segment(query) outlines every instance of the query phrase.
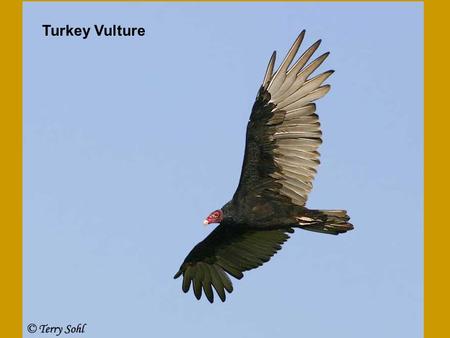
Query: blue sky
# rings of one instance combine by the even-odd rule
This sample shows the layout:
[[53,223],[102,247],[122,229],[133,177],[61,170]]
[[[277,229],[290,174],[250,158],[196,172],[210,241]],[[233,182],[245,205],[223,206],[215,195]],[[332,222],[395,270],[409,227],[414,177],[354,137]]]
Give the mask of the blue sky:
[[[24,327],[29,323],[57,325],[88,323],[84,337],[246,337],[298,337],[393,338],[422,336],[423,239],[423,7],[421,3],[211,3],[207,4],[183,3],[24,3]],[[171,279],[189,250],[210,232],[201,225],[205,215],[229,201],[238,183],[244,147],[246,122],[272,50],[283,56],[303,27],[307,30],[303,48],[320,38],[324,39],[319,52],[332,51],[321,70],[337,70],[329,80],[333,90],[317,103],[325,141],[320,149],[322,162],[307,205],[311,208],[347,208],[356,230],[337,237],[297,231],[278,254],[264,267],[248,272],[242,280],[234,282],[235,290],[224,303],[207,304],[181,292],[181,281]],[[146,27],[145,38],[45,38],[41,24],[62,25],[116,24]]]

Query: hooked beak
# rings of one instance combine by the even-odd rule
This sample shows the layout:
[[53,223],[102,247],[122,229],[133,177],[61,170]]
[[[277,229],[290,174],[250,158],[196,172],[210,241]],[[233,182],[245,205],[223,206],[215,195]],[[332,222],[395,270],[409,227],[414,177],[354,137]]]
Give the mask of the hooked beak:
[[206,218],[203,222],[204,225],[208,225],[209,223],[209,222]]

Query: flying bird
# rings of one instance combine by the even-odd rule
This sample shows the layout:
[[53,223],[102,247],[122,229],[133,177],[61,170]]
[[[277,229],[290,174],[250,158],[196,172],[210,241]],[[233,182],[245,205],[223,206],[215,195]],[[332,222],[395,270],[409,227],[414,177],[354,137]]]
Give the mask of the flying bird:
[[293,44],[278,69],[274,72],[276,52],[272,54],[251,112],[247,127],[245,152],[239,184],[233,198],[220,209],[214,211],[205,219],[204,224],[220,223],[203,241],[195,246],[187,256],[176,274],[175,279],[183,275],[182,290],[187,294],[192,283],[193,291],[197,299],[201,298],[203,292],[211,304],[214,300],[213,287],[222,301],[226,300],[226,292],[232,293],[233,286],[229,276],[239,279],[243,278],[243,272],[259,267],[271,258],[289,238],[296,228],[322,233],[336,235],[354,229],[346,210],[311,210],[305,206],[319,162],[319,154],[317,150],[322,141],[319,121],[314,102],[324,96],[330,89],[330,85],[322,83],[334,72],[330,70],[313,77],[310,76],[323,62],[330,53],[325,53],[308,63],[320,44],[321,39],[314,43],[293,63],[305,34],[304,29]]

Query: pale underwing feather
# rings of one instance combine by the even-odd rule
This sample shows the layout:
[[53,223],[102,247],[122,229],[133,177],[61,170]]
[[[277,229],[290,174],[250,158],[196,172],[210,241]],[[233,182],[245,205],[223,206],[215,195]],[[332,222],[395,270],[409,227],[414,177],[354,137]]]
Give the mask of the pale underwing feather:
[[298,109],[294,110],[287,111],[285,116],[284,121],[286,121],[300,117],[314,115],[316,110],[316,107],[314,103],[311,103],[307,105]]
[[271,79],[273,72],[274,65],[276,57],[276,53],[275,50],[272,54],[267,67],[265,75],[263,81],[263,85],[267,90],[267,87]]
[[310,92],[309,93],[298,100],[292,103],[289,102],[291,101],[284,101],[284,102],[280,104],[280,109],[282,109],[288,111],[300,108],[304,106],[306,104],[314,101],[324,96],[330,90],[330,86],[328,85],[324,85]]
[[298,73],[304,66],[309,60],[313,54],[319,46],[322,40],[318,40],[311,46],[306,50],[293,66],[288,71],[284,82],[278,91],[272,98],[277,101],[279,96],[290,95],[289,93],[295,92],[295,88],[291,88],[296,79]]
[[286,77],[287,70],[289,66],[293,60],[299,48],[305,34],[304,29],[299,35],[290,49],[287,54],[285,58],[273,76],[268,86],[269,92],[277,92],[283,83]]
[[302,80],[298,82],[302,84],[296,88],[296,90],[289,95],[283,95],[279,100],[280,106],[284,106],[288,104],[296,101],[305,96],[316,89],[330,76],[335,72],[331,70],[326,72],[325,72],[314,77],[306,81]]

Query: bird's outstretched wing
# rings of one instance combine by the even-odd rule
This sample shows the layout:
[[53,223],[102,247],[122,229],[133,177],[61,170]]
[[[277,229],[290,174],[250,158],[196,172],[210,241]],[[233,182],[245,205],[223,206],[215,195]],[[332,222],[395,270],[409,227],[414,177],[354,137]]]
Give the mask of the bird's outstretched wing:
[[244,271],[256,268],[268,261],[280,249],[282,244],[290,237],[287,233],[291,233],[295,230],[290,228],[279,230],[255,231],[244,226],[219,224],[202,242],[197,244],[187,256],[174,278],[183,277],[182,290],[187,293],[192,283],[194,293],[197,299],[201,299],[202,289],[210,303],[214,301],[213,287],[222,301],[226,299],[226,292],[232,293],[233,287],[229,275],[241,280]]
[[305,31],[301,32],[276,72],[273,72],[276,52],[274,52],[269,62],[262,85],[255,101],[247,127],[246,146],[240,181],[233,199],[242,199],[252,195],[259,197],[275,198],[301,206],[305,205],[319,161],[319,154],[317,150],[322,141],[318,116],[315,112],[316,108],[314,101],[325,95],[329,91],[330,85],[321,85],[334,71],[327,71],[311,78],[309,77],[322,63],[330,53],[323,54],[308,64],[309,60],[320,44],[321,39],[315,43],[304,52],[292,66],[291,65],[303,39]]

